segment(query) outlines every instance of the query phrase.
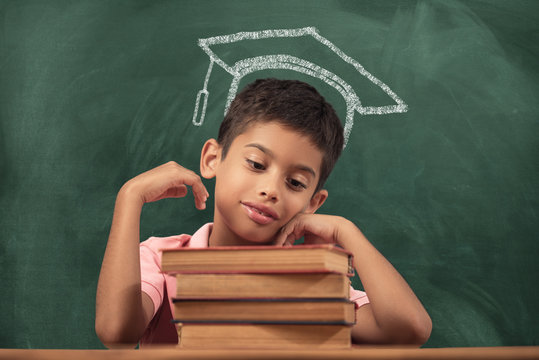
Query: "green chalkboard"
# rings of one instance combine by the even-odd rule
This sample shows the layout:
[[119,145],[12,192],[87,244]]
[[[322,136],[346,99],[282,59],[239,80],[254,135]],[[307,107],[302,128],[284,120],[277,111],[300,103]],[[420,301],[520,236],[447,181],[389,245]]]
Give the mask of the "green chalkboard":
[[[0,258],[2,275],[0,297],[0,347],[33,348],[103,348],[94,332],[95,289],[108,234],[116,192],[127,179],[171,159],[197,171],[200,147],[207,138],[215,137],[230,95],[255,78],[272,76],[305,80],[316,86],[335,106],[349,129],[347,147],[327,185],[330,197],[320,212],[343,215],[353,220],[406,278],[431,314],[435,326],[427,347],[511,345],[539,345],[539,21],[539,1],[83,1],[0,0]],[[195,210],[191,199],[162,201],[144,207],[140,237],[190,233],[212,218],[211,208],[203,212]]]

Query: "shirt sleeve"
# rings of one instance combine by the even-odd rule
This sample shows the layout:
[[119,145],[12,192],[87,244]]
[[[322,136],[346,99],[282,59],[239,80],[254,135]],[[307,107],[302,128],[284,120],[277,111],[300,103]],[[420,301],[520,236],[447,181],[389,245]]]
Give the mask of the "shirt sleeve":
[[160,254],[155,251],[146,242],[140,243],[140,255],[141,277],[141,290],[147,294],[152,300],[154,307],[154,311],[153,316],[157,312],[163,301],[164,294],[165,278],[160,269]]
[[358,308],[364,305],[369,303],[369,300],[366,293],[362,291],[357,290],[350,286],[350,300],[356,304],[356,308]]
[[[154,308],[153,317],[155,315],[165,300],[171,301],[165,298],[165,287],[171,293],[171,286],[175,287],[175,276],[166,276],[161,270],[162,249],[174,249],[181,248],[188,245],[192,236],[184,234],[166,237],[151,237],[140,243],[139,249],[140,255],[141,281],[141,290],[149,296],[153,302]],[[174,281],[167,285],[167,282]]]

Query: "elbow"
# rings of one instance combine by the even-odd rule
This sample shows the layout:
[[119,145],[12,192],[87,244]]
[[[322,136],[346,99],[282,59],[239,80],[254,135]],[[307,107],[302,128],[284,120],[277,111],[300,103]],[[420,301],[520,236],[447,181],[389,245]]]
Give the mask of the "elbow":
[[133,336],[126,331],[125,327],[117,323],[109,323],[102,321],[98,321],[96,318],[95,326],[95,330],[98,337],[104,346],[110,349],[115,348],[135,348],[138,343],[139,338]]
[[417,318],[410,321],[406,331],[403,335],[399,342],[403,344],[420,346],[426,343],[430,337],[432,330],[432,321],[430,317],[426,313],[422,316]]

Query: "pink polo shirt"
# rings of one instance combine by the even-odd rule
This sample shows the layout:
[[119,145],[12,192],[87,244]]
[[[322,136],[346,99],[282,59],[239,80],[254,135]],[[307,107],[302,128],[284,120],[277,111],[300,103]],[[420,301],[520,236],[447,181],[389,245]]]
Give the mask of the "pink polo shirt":
[[[213,224],[209,223],[200,228],[196,233],[191,236],[186,234],[167,237],[152,237],[145,241],[140,243],[141,287],[142,291],[149,295],[153,302],[154,308],[154,315],[143,336],[140,341],[141,345],[163,343],[178,343],[176,327],[171,321],[173,318],[172,311],[173,307],[172,302],[172,298],[176,292],[176,279],[174,275],[165,274],[161,272],[161,250],[166,249],[175,249],[184,247],[197,248],[204,248],[208,247],[208,240]],[[357,307],[369,303],[366,293],[350,288],[350,300],[356,303]]]

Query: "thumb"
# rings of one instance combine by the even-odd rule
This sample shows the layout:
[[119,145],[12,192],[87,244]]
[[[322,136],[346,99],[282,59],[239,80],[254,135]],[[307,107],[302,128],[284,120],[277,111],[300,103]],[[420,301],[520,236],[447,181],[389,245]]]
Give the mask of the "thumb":
[[295,240],[294,235],[295,234],[288,234],[286,231],[286,227],[283,227],[279,233],[274,243],[274,245],[279,246],[292,246]]

